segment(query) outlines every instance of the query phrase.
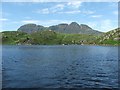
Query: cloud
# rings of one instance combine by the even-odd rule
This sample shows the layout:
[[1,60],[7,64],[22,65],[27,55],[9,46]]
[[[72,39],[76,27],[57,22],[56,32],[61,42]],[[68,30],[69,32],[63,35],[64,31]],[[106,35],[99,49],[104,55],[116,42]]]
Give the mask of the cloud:
[[82,12],[79,10],[71,10],[71,11],[59,12],[60,14],[64,14],[62,13],[67,14],[74,14]]
[[24,23],[38,23],[40,21],[38,20],[24,20],[20,22]]
[[58,4],[54,6],[49,8],[45,8],[43,9],[37,10],[37,13],[44,14],[56,13],[64,9],[65,5],[63,4]]
[[68,2],[67,5],[73,7],[71,8],[75,8],[78,9],[82,4],[82,2],[80,1],[70,1],[72,2]]
[[0,21],[7,21],[9,19],[5,18],[0,18]]
[[80,13],[81,11],[79,9],[80,5],[81,7],[82,2],[78,1],[73,1],[69,2],[65,3],[67,2],[65,2],[61,4],[58,4],[54,6],[41,9],[36,11],[37,13],[42,14],[53,14],[54,13],[61,14],[65,13],[66,14],[71,14]]
[[38,13],[47,14],[51,13],[50,12],[48,8],[44,8],[46,9],[39,10]]
[[118,15],[118,11],[113,11],[114,16],[115,15]]
[[66,6],[63,4],[59,4],[52,8],[53,9],[58,9],[59,7],[60,10],[64,10],[62,9]]
[[93,15],[90,17],[95,18],[99,18],[103,16],[101,15]]
[[59,4],[55,5],[55,6],[50,8],[49,10],[53,13],[59,12],[60,11],[64,9],[65,5],[63,4]]
[[90,10],[87,11],[85,10],[81,12],[84,14],[94,14],[96,12],[94,11],[88,11]]

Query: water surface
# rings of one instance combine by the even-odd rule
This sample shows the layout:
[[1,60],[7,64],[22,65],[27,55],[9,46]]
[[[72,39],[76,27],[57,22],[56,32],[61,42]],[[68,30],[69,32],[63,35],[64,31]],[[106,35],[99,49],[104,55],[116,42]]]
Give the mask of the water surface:
[[68,45],[64,46],[60,45],[50,46],[44,45],[34,46],[36,45],[28,46],[16,46],[12,45],[14,46],[3,46],[2,54],[3,66],[3,88],[38,88],[42,87],[42,88],[46,87],[51,88],[57,88],[61,87],[66,88],[117,88],[118,86],[118,47],[106,46],[88,46],[72,45]]

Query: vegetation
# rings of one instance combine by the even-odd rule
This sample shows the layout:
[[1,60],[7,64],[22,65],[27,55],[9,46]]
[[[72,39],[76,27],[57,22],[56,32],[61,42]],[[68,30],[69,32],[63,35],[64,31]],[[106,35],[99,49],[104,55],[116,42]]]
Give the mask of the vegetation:
[[60,45],[77,44],[88,44],[105,45],[120,45],[120,41],[118,40],[120,40],[119,35],[120,37],[120,29],[116,29],[111,31],[101,35],[101,36],[96,35],[84,34],[70,34],[60,33],[50,30],[43,30],[36,32],[29,34],[31,33],[27,33],[18,31],[6,31],[1,33],[2,35],[2,44],[15,45],[32,45],[30,44],[39,45],[56,45],[60,44]]
[[30,35],[26,34],[28,33],[14,31],[4,31],[6,32],[2,32],[2,44],[8,44],[13,45],[23,43],[27,43],[30,37]]
[[47,45],[52,44],[50,45],[55,44],[59,44],[59,40],[57,39],[59,39],[57,33],[53,32],[55,31],[50,31],[46,30],[45,31],[41,31],[34,33],[31,34],[32,40],[32,44],[43,44],[41,45],[49,44]]
[[108,45],[120,45],[120,28],[118,28],[113,30],[112,30],[104,34],[96,39],[95,43],[99,44]]
[[62,43],[65,44],[89,44],[91,40],[92,41],[95,40],[96,36],[94,35],[80,34],[64,34],[64,38],[62,39]]

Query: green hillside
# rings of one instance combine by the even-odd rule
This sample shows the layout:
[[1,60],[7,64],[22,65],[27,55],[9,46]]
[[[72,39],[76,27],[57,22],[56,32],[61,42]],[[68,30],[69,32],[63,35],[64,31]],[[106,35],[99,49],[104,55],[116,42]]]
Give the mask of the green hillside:
[[95,40],[95,38],[96,36],[84,34],[69,34],[57,33],[53,31],[49,30],[43,30],[45,31],[41,31],[29,34],[23,32],[13,31],[8,31],[2,32],[2,44],[8,44],[12,45],[19,44],[17,45],[24,44],[28,44],[43,45],[47,45],[45,44],[49,45],[62,44],[80,44],[84,43],[85,44],[89,44],[89,41],[94,40]]
[[112,30],[108,32],[97,38],[98,39],[94,42],[98,44],[109,45],[120,45],[120,28],[118,28],[113,30]]
[[13,45],[63,45],[76,44],[80,45],[81,44],[85,44],[90,45],[88,44],[101,45],[120,45],[120,40],[119,42],[120,38],[119,39],[120,35],[120,29],[115,29],[113,30],[108,32],[101,35],[97,35],[83,34],[70,34],[60,33],[50,30],[43,30],[36,32],[30,34],[18,31],[6,31],[1,33],[2,35],[2,44]]
[[30,35],[26,34],[28,33],[14,31],[6,31],[1,33],[2,35],[2,44],[7,44],[14,45],[22,43],[26,43],[27,45],[29,38],[30,40]]

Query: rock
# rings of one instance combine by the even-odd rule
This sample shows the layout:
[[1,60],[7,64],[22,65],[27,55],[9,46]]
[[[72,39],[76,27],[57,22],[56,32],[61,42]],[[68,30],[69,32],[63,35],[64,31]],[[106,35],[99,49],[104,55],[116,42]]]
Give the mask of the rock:
[[32,33],[40,30],[44,30],[47,29],[43,26],[34,24],[26,24],[24,25],[19,28],[18,27],[18,31],[26,32],[27,33]]
[[116,41],[120,40],[120,38],[114,38],[115,42]]
[[79,34],[77,33],[82,34],[99,34],[103,33],[96,30],[93,30],[92,28],[87,25],[83,24],[79,25],[78,23],[74,22],[70,23],[69,25],[65,23],[60,24],[51,26],[49,27],[45,27],[41,25],[31,24],[26,24],[22,26],[19,28],[18,27],[18,31],[26,32],[27,33],[31,33],[36,32],[42,30],[52,30],[56,32],[64,33],[68,33],[71,34],[72,33]]

